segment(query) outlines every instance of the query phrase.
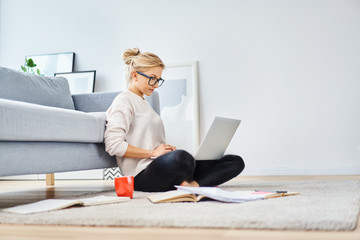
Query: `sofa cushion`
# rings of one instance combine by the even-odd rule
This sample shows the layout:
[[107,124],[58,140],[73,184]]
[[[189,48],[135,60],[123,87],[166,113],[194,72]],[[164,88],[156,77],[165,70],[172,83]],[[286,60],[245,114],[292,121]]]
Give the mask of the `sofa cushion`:
[[103,142],[105,127],[106,115],[104,112],[86,113],[80,111],[51,107],[28,103],[4,99],[0,99],[0,141],[39,141],[62,142],[73,142],[96,143]]
[[62,77],[48,77],[20,72],[8,68],[0,67],[0,98],[8,99],[55,107],[70,109],[74,109],[74,105],[69,88],[68,81]]

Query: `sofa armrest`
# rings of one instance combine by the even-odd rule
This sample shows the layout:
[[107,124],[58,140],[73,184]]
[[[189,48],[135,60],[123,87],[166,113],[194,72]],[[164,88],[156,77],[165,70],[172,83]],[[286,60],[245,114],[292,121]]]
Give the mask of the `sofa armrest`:
[[[95,93],[81,94],[76,94],[72,95],[73,100],[75,108],[75,110],[86,112],[105,112],[110,106],[115,98],[120,92],[99,92]],[[149,97],[145,97],[155,111],[156,112],[160,115],[160,104],[159,95],[156,91]]]
[[104,112],[109,108],[112,103],[114,99],[120,92],[97,92],[99,93],[78,94],[76,94],[72,95],[73,101],[74,102],[75,110],[86,112]]

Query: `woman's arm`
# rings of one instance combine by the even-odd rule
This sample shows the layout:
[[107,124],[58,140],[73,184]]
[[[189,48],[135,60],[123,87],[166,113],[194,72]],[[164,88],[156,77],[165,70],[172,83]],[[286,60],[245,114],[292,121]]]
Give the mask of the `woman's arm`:
[[126,135],[129,130],[131,122],[133,121],[133,112],[132,105],[128,97],[123,94],[119,94],[114,100],[109,108],[106,113],[106,127],[104,135],[105,150],[112,156],[118,156],[122,157],[125,153],[128,147],[128,143],[126,141]]
[[176,147],[166,144],[162,144],[157,147],[156,149],[152,150],[147,150],[139,148],[136,147],[129,144],[125,153],[123,156],[123,157],[128,158],[140,158],[138,159],[146,158],[157,157],[166,153],[176,150]]
[[160,144],[157,148],[153,149],[144,149],[133,146],[128,144],[126,139],[134,116],[134,110],[131,102],[126,96],[119,94],[116,98],[112,104],[106,112],[107,116],[106,129],[105,128],[104,138],[105,148],[108,153],[112,156],[116,155],[116,156],[128,158],[136,158],[141,159],[146,158],[157,157],[171,151],[177,150],[175,147],[167,144]]

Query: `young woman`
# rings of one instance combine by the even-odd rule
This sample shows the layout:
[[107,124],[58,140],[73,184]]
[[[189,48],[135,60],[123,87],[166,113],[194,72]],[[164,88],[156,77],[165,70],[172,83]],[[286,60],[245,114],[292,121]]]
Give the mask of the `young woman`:
[[144,95],[149,96],[165,82],[161,77],[165,66],[160,58],[153,53],[141,52],[137,48],[125,50],[122,57],[127,67],[127,79],[129,83],[128,90],[121,93],[116,97],[107,111],[107,119],[106,130],[104,135],[106,150],[111,156],[115,155],[122,174],[126,176],[134,175],[135,190],[151,192],[174,190],[174,185],[191,186],[216,186],[229,180],[241,173],[244,168],[244,163],[241,157],[234,155],[226,155],[217,160],[196,161],[189,153],[183,150],[177,150],[175,146],[166,143],[164,128],[161,118],[144,98]]

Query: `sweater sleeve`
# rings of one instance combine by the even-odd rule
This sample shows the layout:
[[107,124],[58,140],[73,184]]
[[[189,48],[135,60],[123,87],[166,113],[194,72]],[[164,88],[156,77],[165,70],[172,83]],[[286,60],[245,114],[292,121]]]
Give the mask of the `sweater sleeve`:
[[117,156],[122,157],[125,153],[127,151],[128,145],[127,141],[126,136],[129,130],[134,114],[132,107],[129,100],[125,97],[118,95],[112,104],[109,108],[106,113],[107,117],[106,129],[104,135],[104,139],[106,151],[112,156],[116,155]]

